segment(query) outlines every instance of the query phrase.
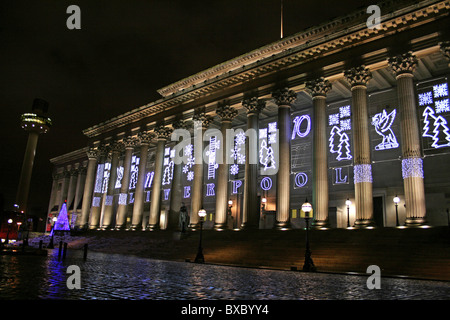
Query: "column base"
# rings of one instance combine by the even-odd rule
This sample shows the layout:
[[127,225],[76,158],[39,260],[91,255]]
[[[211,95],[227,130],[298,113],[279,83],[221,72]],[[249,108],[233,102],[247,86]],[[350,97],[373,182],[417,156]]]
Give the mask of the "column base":
[[214,226],[214,230],[217,231],[222,231],[227,229],[227,224],[225,223],[215,223]]
[[376,227],[376,225],[373,220],[369,219],[357,219],[356,221],[355,219],[354,226],[355,228],[364,229],[372,229]]
[[312,229],[328,229],[330,227],[329,224],[328,220],[315,220],[312,225]]
[[146,228],[144,229],[147,231],[154,231],[158,229],[158,224],[148,224]]
[[425,218],[413,217],[409,217],[411,218],[406,218],[405,222],[405,226],[408,227],[414,228],[415,227],[422,227],[426,225],[426,220]]
[[243,230],[258,230],[259,228],[259,224],[258,226],[253,224],[249,224],[247,221],[246,223],[242,223],[240,229]]
[[278,222],[278,220],[275,224],[275,225],[274,229],[279,230],[286,231],[284,230],[289,230],[291,229],[291,225],[289,221],[282,222]]
[[114,230],[119,231],[125,230],[125,225],[116,225],[114,228]]
[[100,230],[99,226],[97,225],[89,225],[89,230]]

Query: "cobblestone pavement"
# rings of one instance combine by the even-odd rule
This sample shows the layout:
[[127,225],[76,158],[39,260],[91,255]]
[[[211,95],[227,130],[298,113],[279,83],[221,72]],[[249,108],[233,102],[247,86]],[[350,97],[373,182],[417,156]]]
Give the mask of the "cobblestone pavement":
[[[0,299],[6,300],[23,299],[35,299],[100,300],[123,299],[141,300],[145,299],[172,300],[186,299],[191,300],[214,300],[218,299],[235,300],[354,300],[364,299],[375,300],[406,300],[417,299],[424,300],[433,299],[446,300],[450,298],[450,283],[446,282],[391,278],[381,278],[381,289],[368,289],[366,283],[369,276],[362,276],[258,269],[154,260],[123,255],[88,252],[87,261],[83,260],[82,251],[69,250],[65,259],[58,259],[58,250],[49,251],[49,257],[17,256],[0,256]],[[77,265],[80,269],[81,289],[68,289],[67,280],[71,274],[66,271],[69,265]]]

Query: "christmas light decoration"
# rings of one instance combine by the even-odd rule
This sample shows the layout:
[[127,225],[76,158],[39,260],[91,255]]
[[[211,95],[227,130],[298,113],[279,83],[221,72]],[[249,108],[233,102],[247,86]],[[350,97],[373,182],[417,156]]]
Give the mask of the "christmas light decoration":
[[396,116],[396,108],[388,114],[385,109],[380,113],[375,114],[372,118],[371,124],[375,127],[375,131],[376,131],[378,135],[382,136],[382,142],[376,146],[375,145],[375,150],[385,150],[389,149],[398,148],[399,146],[395,135],[391,128]]
[[191,187],[189,186],[184,186],[184,194],[183,198],[188,198],[192,195],[190,193]]
[[348,167],[346,167],[347,169],[347,174],[344,176],[342,176],[342,167],[337,167],[339,168],[334,168],[335,172],[335,177],[334,184],[347,184],[348,182]]
[[260,185],[262,190],[267,191],[271,189],[272,185],[272,179],[269,177],[264,177],[261,181]]
[[360,164],[358,165],[354,165],[354,183],[357,183],[368,182],[372,183],[372,174],[371,165],[369,164]]
[[405,158],[407,159],[402,159],[402,175],[403,179],[414,177],[424,178],[423,169],[423,160],[420,158]]
[[215,196],[215,192],[214,187],[215,189],[215,185],[214,183],[210,183],[206,185],[207,189],[206,190],[206,196]]
[[154,175],[154,171],[153,171],[146,173],[145,185],[144,183],[144,188],[151,188],[153,180]]
[[120,193],[119,196],[118,204],[121,205],[126,205],[127,203],[127,194],[125,193]]
[[70,229],[67,211],[67,207],[66,202],[64,202],[59,213],[56,221],[52,230],[52,232],[58,230],[65,231],[69,231]]
[[[331,129],[329,141],[330,153],[337,153],[336,160],[338,161],[347,160],[351,160],[352,158],[350,147],[349,139],[348,135],[344,132],[342,132],[340,128],[336,126]],[[334,145],[337,144],[337,146]]]
[[[446,119],[440,115],[435,117],[435,113],[432,107],[427,106],[422,114],[424,118],[423,120],[424,124],[422,137],[428,137],[433,139],[433,143],[431,145],[432,148],[450,147],[450,136],[449,129]],[[433,122],[433,131],[430,130],[430,122]]]
[[220,142],[215,135],[210,138],[209,150],[205,153],[208,157],[209,161],[208,162],[208,172],[207,179],[215,179],[215,172],[218,167],[218,165],[216,162],[216,150],[220,148]]
[[242,180],[234,180],[230,181],[232,182],[232,194],[235,194],[239,193],[238,190],[242,185]]
[[300,173],[296,173],[294,180],[295,186],[299,188],[300,188],[306,185],[308,181],[308,175],[304,172],[298,172]]

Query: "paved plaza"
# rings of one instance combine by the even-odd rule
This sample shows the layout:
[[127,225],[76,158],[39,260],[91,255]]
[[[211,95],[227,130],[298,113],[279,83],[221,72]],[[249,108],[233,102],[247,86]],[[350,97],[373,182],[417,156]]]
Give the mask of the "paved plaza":
[[[124,255],[89,252],[85,261],[81,250],[68,250],[65,259],[58,257],[58,249],[50,250],[48,257],[18,256],[0,256],[0,300],[29,299],[100,300],[122,299],[141,300],[149,299],[158,300],[316,300],[447,300],[450,296],[450,282],[434,281],[381,277],[381,289],[368,289],[367,282],[370,275],[352,275],[259,269],[156,260]],[[80,288],[69,289],[67,285],[68,279],[74,274],[68,266],[79,266]]]

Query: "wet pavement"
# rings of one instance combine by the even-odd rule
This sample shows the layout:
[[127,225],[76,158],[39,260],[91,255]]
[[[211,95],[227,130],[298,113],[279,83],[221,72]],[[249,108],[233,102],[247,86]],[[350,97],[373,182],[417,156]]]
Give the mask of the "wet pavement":
[[[69,250],[65,259],[58,258],[58,249],[50,250],[48,257],[26,256],[0,256],[0,300],[29,299],[98,300],[128,299],[133,300],[257,300],[413,300],[450,300],[450,282],[430,281],[395,278],[381,278],[381,289],[368,289],[367,284],[369,274],[361,276],[336,274],[316,273],[247,268],[155,260],[124,255],[89,252],[85,261],[81,250]],[[78,266],[80,271],[80,288],[68,289],[67,282],[70,276],[73,281],[72,272],[67,272],[70,265]]]

